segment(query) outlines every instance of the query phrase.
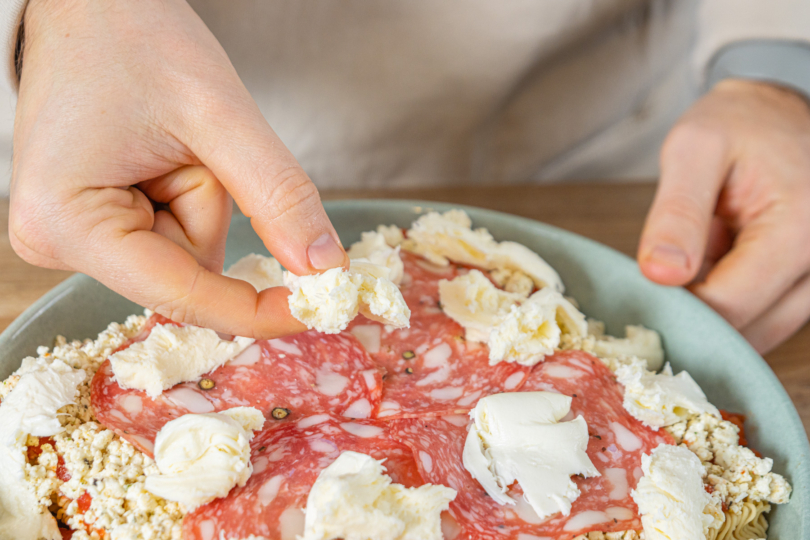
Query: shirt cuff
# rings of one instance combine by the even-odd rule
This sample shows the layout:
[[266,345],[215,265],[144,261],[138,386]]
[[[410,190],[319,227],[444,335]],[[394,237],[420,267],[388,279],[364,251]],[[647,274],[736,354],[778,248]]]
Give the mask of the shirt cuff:
[[708,90],[721,80],[731,78],[738,78],[772,83],[792,89],[810,100],[810,44],[798,41],[774,40],[748,40],[727,45],[716,54],[709,64],[706,82]]

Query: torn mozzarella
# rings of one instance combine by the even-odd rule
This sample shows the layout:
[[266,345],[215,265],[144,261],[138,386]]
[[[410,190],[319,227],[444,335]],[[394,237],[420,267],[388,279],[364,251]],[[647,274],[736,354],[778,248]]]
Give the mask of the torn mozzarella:
[[618,338],[610,336],[601,336],[595,342],[593,347],[594,353],[598,356],[606,358],[628,358],[634,356],[646,360],[648,369],[656,371],[662,367],[664,360],[664,352],[662,347],[660,335],[655,331],[640,326],[628,325],[625,329],[626,338]]
[[400,484],[392,483],[391,478],[386,475],[382,462],[360,453],[346,451],[320,473],[308,495],[303,540],[330,540],[334,538],[389,540],[442,540],[441,512],[445,511],[456,495],[456,491],[445,486],[428,484],[415,488],[407,488]]
[[464,466],[498,504],[515,504],[515,500],[508,494],[509,486],[516,481],[520,484],[526,500],[541,520],[559,512],[566,516],[570,513],[572,503],[581,494],[570,476],[580,474],[588,478],[601,475],[585,453],[589,439],[587,424],[581,416],[569,422],[560,422],[570,411],[571,397],[549,392],[521,392],[496,394],[480,399],[470,414],[473,420],[465,444],[462,456]]
[[237,337],[232,341],[222,340],[215,331],[194,326],[159,325],[155,326],[147,338],[143,341],[135,343],[111,356],[110,360],[115,379],[122,388],[132,388],[144,391],[155,400],[163,391],[179,383],[197,380],[202,375],[219,367],[235,357],[255,341],[249,338]]
[[388,244],[384,235],[377,232],[363,232],[360,241],[353,244],[347,252],[351,259],[364,259],[369,261],[374,264],[386,267],[390,270],[389,280],[398,285],[402,281],[404,270],[404,266],[399,253],[400,249],[398,246],[393,248]]
[[619,366],[615,372],[618,382],[624,386],[624,407],[633,416],[647,426],[656,430],[676,423],[702,413],[711,414],[717,418],[721,418],[718,409],[709,402],[699,386],[685,370],[674,376],[668,362],[660,375],[646,369],[646,362],[634,358],[628,363]]
[[249,443],[253,436],[253,432],[261,428],[265,419],[260,411],[251,407],[236,407],[219,413],[197,414],[187,414],[169,422],[159,431],[155,441],[155,462],[161,474],[146,477],[145,489],[161,498],[182,503],[189,512],[201,505],[227,495],[234,486],[244,486],[252,472]]
[[345,329],[358,312],[373,320],[398,328],[404,328],[409,326],[410,311],[396,285],[389,279],[390,271],[387,267],[374,264],[364,259],[356,259],[351,261],[350,271],[339,268],[333,268],[321,274],[305,276],[296,276],[288,272],[284,274],[285,285],[293,292],[288,298],[292,315],[308,327],[326,333],[337,333]]
[[223,275],[248,282],[258,291],[273,287],[283,286],[282,270],[281,266],[276,259],[253,253],[242,258],[231,266]]

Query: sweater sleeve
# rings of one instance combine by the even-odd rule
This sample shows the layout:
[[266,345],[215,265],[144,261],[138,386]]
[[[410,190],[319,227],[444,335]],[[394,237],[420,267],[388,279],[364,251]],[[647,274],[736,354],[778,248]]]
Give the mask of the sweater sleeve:
[[14,61],[15,50],[20,19],[27,0],[0,0],[0,51],[2,62],[2,75],[0,78],[5,89],[11,93],[16,92],[18,85],[15,68]]
[[707,89],[724,78],[742,78],[770,82],[791,88],[810,98],[810,2],[802,0],[703,0],[699,12],[699,37],[696,46],[694,60],[698,78]]

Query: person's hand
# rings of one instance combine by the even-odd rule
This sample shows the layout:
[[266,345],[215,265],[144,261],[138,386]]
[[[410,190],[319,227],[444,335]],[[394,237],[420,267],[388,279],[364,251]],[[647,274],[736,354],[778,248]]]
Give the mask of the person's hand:
[[696,103],[670,132],[661,153],[661,180],[640,241],[638,260],[644,274],[653,281],[668,285],[689,285],[690,290],[726,318],[761,352],[767,352],[800,328],[810,318],[810,107],[797,93],[768,84],[727,79]]
[[300,275],[348,264],[346,255],[322,206],[316,188],[261,115],[218,42],[184,0],[85,0],[81,1],[31,0],[26,13],[23,65],[15,125],[9,237],[15,251],[31,264],[86,273],[128,298],[171,319],[242,336],[275,337],[305,329],[289,314],[286,289],[276,287],[257,294],[250,284],[220,275],[231,210],[231,194],[268,248],[288,270]]

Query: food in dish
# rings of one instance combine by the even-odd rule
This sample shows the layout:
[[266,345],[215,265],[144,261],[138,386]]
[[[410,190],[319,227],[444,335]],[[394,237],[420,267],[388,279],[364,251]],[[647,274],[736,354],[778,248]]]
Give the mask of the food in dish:
[[[73,538],[226,539],[361,538],[370,531],[387,531],[391,538],[503,539],[572,538],[644,539],[676,538],[690,527],[710,540],[765,537],[769,505],[788,502],[790,487],[766,459],[745,446],[740,418],[715,409],[693,379],[666,366],[660,338],[655,331],[632,325],[624,338],[606,337],[599,322],[586,319],[565,291],[562,278],[538,256],[519,244],[498,242],[460,211],[422,216],[406,233],[392,226],[369,232],[349,252],[359,273],[337,268],[329,278],[284,277],[273,259],[254,255],[234,265],[228,273],[260,289],[287,284],[294,315],[314,329],[282,339],[253,341],[180,325],[153,314],[131,317],[123,324],[113,324],[94,341],[68,343],[60,338],[53,349],[43,347],[0,387],[0,426],[13,425],[19,436],[1,446],[0,505],[16,512],[0,514],[0,538],[59,538],[58,523],[73,530]],[[40,429],[20,420],[18,401],[37,401],[33,373],[68,373],[67,389],[47,406]],[[187,491],[155,488],[154,484],[171,484],[173,474]],[[150,367],[133,377],[137,358]],[[539,432],[553,445],[535,444]]]

